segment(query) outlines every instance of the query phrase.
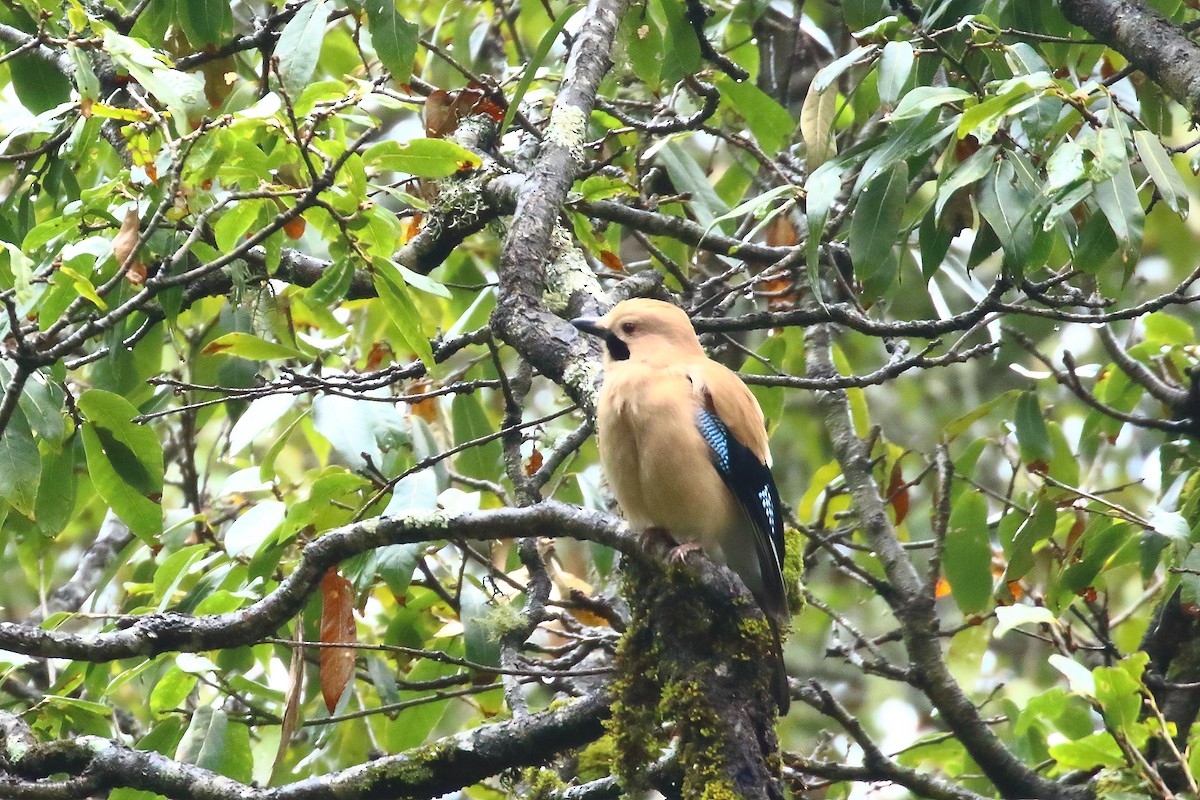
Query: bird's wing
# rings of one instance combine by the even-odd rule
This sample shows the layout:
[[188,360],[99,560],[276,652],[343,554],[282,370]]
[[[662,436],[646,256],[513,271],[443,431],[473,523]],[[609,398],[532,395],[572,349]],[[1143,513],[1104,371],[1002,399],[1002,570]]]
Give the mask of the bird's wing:
[[785,548],[780,497],[767,461],[766,434],[762,414],[753,396],[736,375],[725,370],[732,383],[714,367],[724,368],[713,362],[709,362],[692,383],[699,393],[696,415],[697,428],[709,447],[714,467],[729,490],[734,494],[752,528],[754,544],[763,584],[764,597],[760,598],[766,613],[777,620],[785,620],[788,616],[782,569]]

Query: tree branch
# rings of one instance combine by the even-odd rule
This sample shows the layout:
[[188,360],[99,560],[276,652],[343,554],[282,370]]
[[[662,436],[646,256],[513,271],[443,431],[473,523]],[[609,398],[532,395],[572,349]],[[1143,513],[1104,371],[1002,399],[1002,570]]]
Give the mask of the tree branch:
[[1085,29],[1099,40],[1124,55],[1134,67],[1144,72],[1161,86],[1165,92],[1185,107],[1193,116],[1200,112],[1200,46],[1191,41],[1182,30],[1155,10],[1136,0],[1061,0],[1062,11],[1069,21]]
[[[502,723],[475,728],[396,755],[388,756],[337,772],[270,788],[249,786],[196,766],[174,760],[152,751],[140,751],[101,737],[88,736],[42,744],[36,742],[23,722],[17,716],[0,711],[0,794],[6,797],[82,798],[117,788],[133,788],[184,800],[322,800],[332,797],[348,800],[386,796],[435,797],[450,793],[511,768],[545,763],[555,754],[593,741],[603,733],[602,721],[608,716],[608,697],[601,691],[562,707]],[[44,780],[51,775],[65,772],[79,776],[58,781]]]

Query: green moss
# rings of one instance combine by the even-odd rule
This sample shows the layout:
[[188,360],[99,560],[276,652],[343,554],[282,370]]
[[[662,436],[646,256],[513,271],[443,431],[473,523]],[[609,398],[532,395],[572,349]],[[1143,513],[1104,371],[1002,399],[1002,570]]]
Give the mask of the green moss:
[[386,781],[393,781],[405,785],[413,785],[426,782],[432,778],[434,774],[431,764],[445,758],[449,746],[445,743],[435,743],[415,748],[410,751],[408,758],[387,763],[386,770]]
[[784,585],[787,590],[789,611],[793,614],[799,613],[803,608],[805,603],[802,591],[804,570],[803,565],[803,554],[805,543],[803,535],[796,529],[790,527],[785,529],[784,536],[786,549],[783,570]]
[[520,609],[514,605],[501,602],[493,607],[479,619],[480,626],[490,640],[499,641],[505,634],[522,626],[525,622]]
[[577,758],[576,776],[580,782],[594,781],[612,774],[618,761],[616,756],[617,752],[615,743],[611,735],[604,735],[581,751]]
[[521,771],[521,782],[525,785],[520,796],[534,800],[548,800],[558,795],[566,786],[563,780],[552,770],[543,768],[528,768]]
[[731,612],[715,613],[692,572],[671,568],[666,575],[648,575],[631,566],[625,576],[625,595],[631,606],[632,620],[617,654],[618,676],[613,686],[614,701],[608,726],[614,765],[628,794],[646,790],[645,769],[659,760],[669,744],[678,750],[676,761],[682,769],[682,795],[688,797],[730,800],[739,796],[731,782],[726,723],[710,703],[708,679],[718,671],[718,665],[727,665],[735,671],[734,680],[761,682],[760,691],[768,697],[770,675],[761,665],[774,654],[774,637],[769,622],[760,614],[743,606],[753,601],[743,600]]

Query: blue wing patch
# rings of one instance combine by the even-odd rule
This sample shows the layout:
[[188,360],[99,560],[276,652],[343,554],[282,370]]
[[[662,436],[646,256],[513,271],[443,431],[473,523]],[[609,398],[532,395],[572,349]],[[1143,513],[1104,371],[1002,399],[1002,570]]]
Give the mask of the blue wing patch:
[[701,409],[697,415],[697,423],[699,430],[712,452],[714,464],[724,477],[730,470],[730,456],[729,441],[731,437],[727,428],[715,414],[705,409]]
[[702,406],[696,413],[695,421],[699,432],[709,446],[712,463],[724,483],[734,494],[754,529],[757,554],[768,597],[758,599],[768,614],[780,618],[787,617],[786,600],[782,577],[784,549],[781,502],[771,471],[754,453],[734,436],[714,411]]

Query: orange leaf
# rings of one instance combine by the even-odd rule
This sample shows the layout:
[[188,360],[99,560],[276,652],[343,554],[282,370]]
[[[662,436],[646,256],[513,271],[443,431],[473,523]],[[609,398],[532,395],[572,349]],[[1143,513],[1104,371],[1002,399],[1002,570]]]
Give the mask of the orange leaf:
[[798,243],[799,239],[797,232],[787,215],[780,215],[769,225],[766,231],[766,240],[769,245],[779,247],[793,246]]
[[625,270],[620,258],[613,252],[605,250],[600,252],[599,257],[602,263],[609,269],[615,272],[624,273]]
[[[431,424],[435,422],[437,417],[437,405],[434,398],[427,398],[409,404],[412,413]],[[433,386],[429,381],[422,380],[413,383],[408,394],[417,395],[428,392]]]
[[[1082,511],[1076,510],[1075,515],[1075,519],[1069,532],[1066,541],[1066,550],[1069,552],[1073,549],[1086,526],[1086,521]],[[1080,560],[1081,554],[1077,554],[1074,560],[1076,561]]]
[[891,473],[887,495],[895,513],[895,525],[901,524],[906,517],[909,510],[910,501],[907,482],[905,482],[899,459],[894,463]]
[[378,370],[382,365],[385,359],[393,357],[395,353],[387,342],[375,341],[372,345],[367,357],[366,368],[371,371]]
[[949,582],[943,577],[939,577],[935,587],[935,598],[942,598],[948,596],[951,592],[951,588]]
[[406,243],[412,240],[421,230],[423,222],[423,214],[418,212],[411,217],[406,225],[403,226],[403,236]]
[[298,216],[284,224],[283,229],[286,236],[293,241],[298,239],[304,234],[306,227],[306,223],[304,219]]
[[544,457],[540,450],[534,449],[531,454],[525,465],[525,469],[528,476],[534,475],[541,467],[544,461]]
[[[353,591],[350,582],[338,574],[336,568],[331,568],[325,575],[321,582],[322,606],[320,629],[320,642],[325,643],[356,643],[356,633],[353,611]],[[353,648],[327,648],[320,649],[319,668],[321,688],[327,709],[332,713],[354,674],[355,652]]]

